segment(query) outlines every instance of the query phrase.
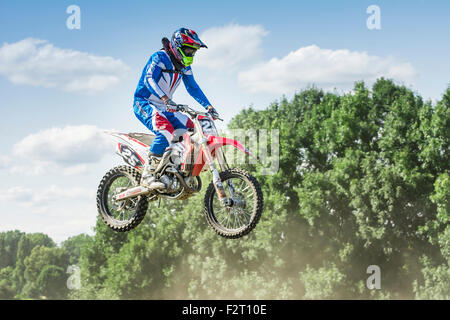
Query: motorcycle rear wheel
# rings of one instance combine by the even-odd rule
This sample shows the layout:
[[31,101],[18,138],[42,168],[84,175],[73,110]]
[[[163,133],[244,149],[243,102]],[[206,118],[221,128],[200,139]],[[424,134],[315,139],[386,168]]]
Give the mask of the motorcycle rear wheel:
[[147,197],[141,196],[120,201],[114,201],[111,197],[129,188],[139,185],[141,177],[140,172],[131,166],[122,165],[114,168],[107,172],[100,182],[97,192],[97,209],[104,223],[113,230],[120,232],[125,232],[131,230],[141,223],[147,211],[148,205]]

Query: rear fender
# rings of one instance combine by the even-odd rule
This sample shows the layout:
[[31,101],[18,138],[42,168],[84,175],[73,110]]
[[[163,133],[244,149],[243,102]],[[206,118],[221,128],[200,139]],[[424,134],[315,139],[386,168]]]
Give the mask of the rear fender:
[[116,153],[123,158],[126,164],[133,166],[137,169],[141,169],[144,165],[146,161],[143,159],[147,159],[148,154],[149,146],[129,136],[128,134],[119,132],[105,131],[105,133],[111,135],[116,142]]

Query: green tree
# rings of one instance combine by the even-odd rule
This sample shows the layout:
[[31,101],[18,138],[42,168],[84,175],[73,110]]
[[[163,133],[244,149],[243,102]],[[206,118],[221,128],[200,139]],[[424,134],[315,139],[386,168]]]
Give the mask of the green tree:
[[[290,102],[284,98],[261,110],[250,108],[243,110],[231,122],[229,128],[280,130],[280,170],[272,175],[262,175],[262,164],[245,165],[259,180],[263,190],[265,211],[256,229],[242,239],[229,240],[219,237],[209,228],[203,216],[204,191],[183,202],[163,201],[160,207],[154,202],[140,227],[125,234],[112,232],[99,219],[93,238],[87,238],[80,251],[82,289],[71,294],[71,298],[172,299],[288,299],[421,298],[448,298],[449,233],[448,229],[449,209],[450,88],[436,106],[405,87],[397,85],[391,80],[379,79],[370,90],[361,82],[356,83],[353,92],[341,95],[312,87],[298,92]],[[381,290],[373,291],[366,288],[367,266],[376,264],[381,268]],[[210,182],[210,173],[203,173],[202,180]]]
[[36,281],[36,287],[39,294],[47,299],[63,299],[67,298],[68,290],[66,285],[67,275],[64,269],[58,266],[52,265],[46,265],[42,270],[39,275]]
[[[35,246],[28,257],[24,261],[25,270],[24,271],[24,278],[26,282],[23,291],[24,295],[30,298],[39,298],[49,293],[48,291],[43,292],[40,290],[46,290],[50,287],[58,288],[62,286],[65,286],[66,282],[58,283],[52,285],[47,282],[54,278],[56,282],[58,279],[59,273],[54,267],[64,270],[66,270],[62,268],[67,266],[66,263],[67,259],[64,255],[64,251],[59,248],[51,248],[43,246]],[[37,281],[41,276],[41,282]],[[53,268],[48,269],[49,265]],[[60,293],[58,292],[54,294]]]
[[0,299],[12,299],[15,297],[16,293],[13,287],[12,277],[13,271],[13,267],[9,266],[0,270]]
[[80,234],[69,238],[63,242],[61,246],[62,248],[65,252],[68,258],[67,264],[70,265],[75,265],[79,263],[80,256],[80,252],[82,247],[88,244],[91,238],[89,235],[84,234]]
[[25,259],[30,255],[32,250],[37,246],[55,247],[57,245],[55,243],[49,236],[42,233],[32,233],[30,234],[24,234],[21,236],[17,246],[17,254],[14,272],[13,275],[13,284],[14,290],[18,293],[20,293],[26,282],[24,274],[25,272]]
[[338,291],[344,291],[343,285],[345,277],[333,263],[330,267],[323,267],[316,270],[311,268],[307,266],[305,271],[301,272],[301,279],[304,284],[305,288],[305,299],[335,299],[339,298]]
[[14,231],[0,232],[0,269],[10,266],[14,267],[16,262],[18,246],[20,239],[24,234],[24,233],[17,230]]

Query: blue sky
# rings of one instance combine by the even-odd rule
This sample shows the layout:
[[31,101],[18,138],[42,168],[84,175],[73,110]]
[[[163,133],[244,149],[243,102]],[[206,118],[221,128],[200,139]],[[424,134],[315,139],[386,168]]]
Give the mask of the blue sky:
[[[257,108],[264,108],[284,94],[288,97],[311,83],[326,89],[350,90],[354,81],[365,80],[370,84],[374,77],[387,75],[415,90],[425,98],[438,99],[450,83],[450,1],[367,1],[363,0],[321,1],[207,1],[201,0],[179,1],[92,1],[0,1],[0,130],[3,153],[0,157],[1,224],[0,231],[18,229],[29,232],[46,232],[59,241],[81,232],[90,233],[96,216],[94,194],[100,177],[111,167],[119,163],[120,159],[107,149],[102,138],[96,144],[96,132],[102,129],[116,129],[126,131],[147,131],[135,117],[131,110],[133,93],[143,67],[150,55],[161,47],[160,39],[183,25],[196,30],[210,48],[196,55],[193,68],[198,84],[227,121],[241,109],[252,104]],[[68,30],[66,7],[74,4],[81,8],[81,30]],[[375,4],[381,9],[381,30],[368,30],[366,8]],[[174,98],[176,102],[195,104],[181,85]],[[52,134],[66,137],[63,142],[52,139]],[[41,58],[44,52],[51,53],[54,58]],[[98,84],[100,77],[106,77],[108,83]]]

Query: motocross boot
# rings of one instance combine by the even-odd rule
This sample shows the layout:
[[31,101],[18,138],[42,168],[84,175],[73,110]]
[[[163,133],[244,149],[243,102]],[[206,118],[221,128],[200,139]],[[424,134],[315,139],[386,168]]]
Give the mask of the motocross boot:
[[156,178],[154,174],[161,160],[162,155],[156,155],[152,153],[150,153],[147,166],[145,165],[143,170],[141,182],[142,185],[152,190],[159,189],[165,189],[166,185],[162,182],[157,179]]

